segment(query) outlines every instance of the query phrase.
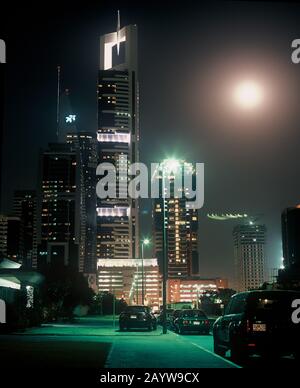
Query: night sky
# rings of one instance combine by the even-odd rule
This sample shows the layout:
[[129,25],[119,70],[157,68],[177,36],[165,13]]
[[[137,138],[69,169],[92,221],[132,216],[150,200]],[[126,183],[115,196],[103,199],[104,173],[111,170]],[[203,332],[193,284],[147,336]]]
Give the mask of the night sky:
[[[205,162],[205,207],[200,210],[199,241],[200,270],[202,276],[233,276],[233,249],[232,234],[233,222],[219,223],[205,219],[208,212],[240,212],[259,217],[259,222],[265,223],[268,229],[268,267],[279,267],[281,255],[280,215],[283,208],[300,203],[299,157],[300,133],[300,66],[291,62],[291,42],[300,36],[300,4],[285,2],[197,2],[187,0],[183,2],[154,1],[86,2],[84,7],[71,2],[64,2],[64,6],[51,2],[51,6],[18,8],[0,16],[0,38],[5,38],[7,43],[6,121],[3,148],[3,209],[10,212],[13,189],[36,188],[39,149],[55,139],[56,101],[56,65],[62,65],[63,88],[70,88],[73,108],[79,119],[78,126],[80,130],[96,131],[97,102],[96,97],[97,73],[99,62],[99,35],[116,30],[116,9],[121,10],[121,25],[137,24],[139,31],[139,63],[141,131],[141,160],[147,163],[158,161],[167,156],[177,156],[191,162]],[[248,77],[254,78],[262,84],[266,93],[265,104],[260,110],[245,114],[232,105],[230,91],[236,83]],[[142,214],[143,236],[148,233],[150,206],[148,202]]]

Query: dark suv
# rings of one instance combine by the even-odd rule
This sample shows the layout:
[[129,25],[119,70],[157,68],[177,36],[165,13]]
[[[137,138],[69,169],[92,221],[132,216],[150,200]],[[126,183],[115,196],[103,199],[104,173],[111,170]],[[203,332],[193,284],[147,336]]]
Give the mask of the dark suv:
[[156,330],[157,326],[157,322],[155,317],[152,313],[149,307],[145,306],[129,306],[120,314],[119,321],[119,325],[120,331],[124,331],[125,329],[138,328],[146,328],[150,331],[152,330]]
[[288,291],[277,291],[250,291],[237,294],[232,297],[222,317],[218,318],[213,327],[214,347],[214,352],[219,355],[224,356],[227,350],[231,350],[231,356],[233,360],[238,361],[245,360],[249,355],[254,354],[266,356],[294,355],[295,357],[299,358],[300,334],[300,324],[293,323],[292,318],[293,311],[292,304],[293,300],[300,299],[300,292]]

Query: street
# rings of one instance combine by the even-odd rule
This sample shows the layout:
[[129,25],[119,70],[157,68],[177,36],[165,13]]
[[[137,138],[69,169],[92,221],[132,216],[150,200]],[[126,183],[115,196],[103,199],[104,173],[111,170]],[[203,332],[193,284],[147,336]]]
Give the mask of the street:
[[80,366],[100,368],[206,368],[237,368],[229,360],[225,360],[213,354],[212,349],[212,336],[201,336],[197,335],[179,336],[171,331],[166,335],[162,335],[160,326],[156,331],[150,332],[144,330],[124,332],[119,332],[117,320],[114,329],[112,317],[78,318],[74,324],[51,324],[36,328],[28,329],[24,333],[2,336],[0,338],[0,357],[2,365],[6,365],[19,361],[23,365],[51,366],[76,367]]
[[[195,334],[179,335],[171,331],[166,335],[161,335],[161,326],[155,331],[134,330],[127,332],[119,332],[117,319],[114,326],[112,317],[89,317],[77,319],[73,324],[48,324],[38,328],[29,329],[22,333],[0,336],[0,365],[9,366],[16,363],[25,367],[33,366],[38,367],[65,367],[114,368],[238,368],[241,367],[231,362],[229,357],[221,358],[213,353],[213,335],[208,336]],[[267,362],[257,357],[249,360],[246,367],[265,367]],[[284,358],[277,362],[284,366],[296,366],[293,358]]]

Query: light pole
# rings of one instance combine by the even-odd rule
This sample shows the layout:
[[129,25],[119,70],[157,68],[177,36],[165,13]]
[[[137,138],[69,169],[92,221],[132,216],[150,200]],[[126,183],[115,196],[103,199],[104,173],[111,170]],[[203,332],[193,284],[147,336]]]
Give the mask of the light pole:
[[197,297],[197,299],[196,308],[199,309],[199,285],[196,285]]
[[162,303],[163,301],[163,334],[167,334],[166,308],[167,299],[166,295],[167,287],[167,252],[166,231],[166,224],[165,226],[166,219],[165,198],[165,173],[164,168],[163,166],[162,175],[162,184],[163,206],[163,267],[162,265],[163,273],[163,277],[162,288],[163,298]]
[[139,279],[139,260],[137,260],[136,275],[136,303],[138,306],[139,298],[139,283],[138,285]]
[[142,247],[142,303],[144,306],[145,296],[144,279],[144,246],[148,246],[150,244],[150,240],[148,238],[144,238],[146,239],[142,240],[141,249]]

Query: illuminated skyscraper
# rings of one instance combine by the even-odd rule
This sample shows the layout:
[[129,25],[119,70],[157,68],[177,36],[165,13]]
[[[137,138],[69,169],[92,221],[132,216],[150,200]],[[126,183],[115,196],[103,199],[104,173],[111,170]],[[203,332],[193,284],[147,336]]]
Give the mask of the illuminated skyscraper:
[[[129,165],[138,161],[139,137],[138,84],[137,53],[137,28],[134,24],[120,29],[119,22],[117,31],[100,37],[100,65],[98,85],[98,129],[97,134],[99,163],[109,162],[115,166],[117,171],[117,182],[121,182],[120,173],[127,171]],[[124,199],[118,198],[98,199],[97,206],[97,259],[126,259],[139,258],[139,210],[138,201],[133,200],[126,195]],[[123,192],[121,188],[118,192]]]
[[[189,202],[183,192],[180,199],[180,192],[181,188],[176,188],[175,180],[182,177],[184,166],[188,167],[191,175],[195,176],[193,166],[183,161],[178,161],[178,168],[172,169],[166,172],[165,180],[168,181],[170,188],[170,194],[168,199],[158,198],[153,201],[153,225],[154,247],[153,255],[158,258],[159,265],[162,273],[163,251],[163,230],[165,222],[166,234],[167,271],[169,279],[184,279],[199,273],[198,250],[198,211],[189,206]],[[160,181],[162,187],[162,176],[158,171],[153,178]],[[164,218],[164,206],[165,208],[165,221]]]
[[0,66],[0,210],[1,212],[2,200],[2,196],[1,198],[2,192],[1,188],[2,186],[2,152],[3,136],[4,118],[5,92],[6,88],[5,81],[5,73],[6,75],[5,69],[6,65],[3,64],[5,63],[1,63]]
[[96,271],[97,267],[96,254],[96,180],[97,154],[97,142],[96,133],[82,132],[72,133],[67,134],[66,139],[67,144],[70,144],[77,154],[77,195],[79,199],[80,206],[77,210],[79,221],[78,225],[79,231],[79,272],[82,272],[87,277],[92,288],[96,287]]
[[265,259],[266,261],[265,253],[266,233],[266,229],[265,225],[257,225],[253,222],[249,222],[248,224],[240,225],[236,226],[233,231],[234,245],[234,251],[236,279],[236,287],[238,291],[243,291],[260,287],[265,282]]
[[23,267],[27,266],[28,267],[37,268],[37,224],[36,226],[37,218],[37,201],[36,192],[33,190],[18,190],[14,192],[13,205],[13,212],[15,216],[20,218],[22,222],[22,231],[23,235],[22,237],[24,245],[24,258]]
[[42,268],[49,264],[51,264],[58,268],[63,266],[67,266],[78,271],[79,261],[79,221],[80,197],[77,190],[77,164],[78,160],[77,153],[69,144],[49,144],[49,148],[40,154],[40,175],[39,180],[37,230],[38,252],[38,268]]
[[0,256],[23,264],[24,260],[24,252],[23,229],[23,225],[22,221],[19,217],[11,216],[0,215]]
[[300,204],[296,207],[292,208],[287,208],[282,214],[282,235],[283,257],[283,268],[279,272],[279,281],[286,283],[294,283],[299,285],[300,281]]

